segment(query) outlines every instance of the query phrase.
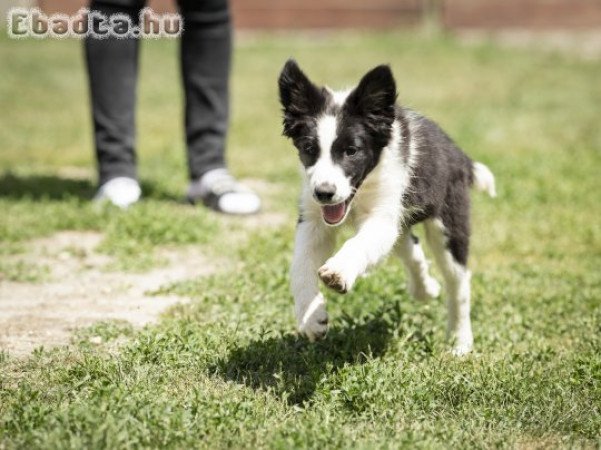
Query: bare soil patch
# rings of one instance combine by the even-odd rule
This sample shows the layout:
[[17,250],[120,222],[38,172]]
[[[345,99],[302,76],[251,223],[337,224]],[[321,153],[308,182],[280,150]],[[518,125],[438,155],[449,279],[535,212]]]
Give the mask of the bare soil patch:
[[[230,265],[227,260],[203,255],[201,247],[194,246],[160,249],[160,257],[168,262],[163,266],[143,273],[131,273],[108,270],[114,263],[113,257],[95,251],[104,236],[99,232],[63,231],[49,237],[31,241],[24,256],[14,257],[32,267],[46,267],[50,270],[46,281],[39,283],[0,281],[0,350],[7,351],[14,356],[25,356],[39,346],[47,348],[68,343],[74,330],[100,321],[113,320],[125,320],[137,327],[156,321],[162,312],[172,305],[190,300],[173,295],[150,295],[160,288],[176,282],[209,275]],[[260,180],[242,180],[264,198],[263,213],[248,217],[234,217],[220,216],[219,221],[235,242],[243,241],[248,231],[264,228],[275,228],[285,225],[290,218],[284,214],[273,211],[270,204],[270,195],[274,189],[273,185]],[[63,176],[88,178],[89,171],[69,168],[64,170]]]
[[206,259],[198,248],[188,248],[173,250],[164,250],[161,255],[169,262],[164,266],[142,273],[107,272],[106,267],[112,262],[112,258],[94,251],[102,239],[101,233],[67,231],[58,233],[50,237],[32,241],[26,257],[28,261],[47,266],[50,270],[50,280],[39,284],[10,282],[1,282],[0,287],[0,348],[15,356],[22,356],[42,345],[47,348],[66,343],[75,329],[87,326],[102,320],[125,320],[139,327],[156,320],[165,309],[178,302],[186,302],[185,298],[167,295],[150,295],[150,293],[167,284],[190,278],[208,275],[216,270],[215,261]]

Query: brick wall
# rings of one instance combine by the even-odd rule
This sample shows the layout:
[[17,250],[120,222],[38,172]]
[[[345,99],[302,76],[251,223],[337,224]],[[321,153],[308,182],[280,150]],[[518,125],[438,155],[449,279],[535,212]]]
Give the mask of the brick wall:
[[[491,29],[524,28],[530,29],[585,28],[601,28],[601,0],[231,0],[235,24],[238,28],[281,29],[316,28],[387,28],[420,24],[428,12],[438,8],[439,12],[431,17],[439,17],[443,25],[450,29],[464,29],[468,28]],[[87,4],[87,0],[38,0],[43,9],[49,12],[72,12]],[[174,2],[166,0],[150,0],[149,5],[158,12],[174,10]]]
[[510,28],[533,29],[601,29],[601,0],[446,0],[443,6],[442,21],[447,28],[456,29],[476,28],[483,29],[505,29]]
[[393,27],[401,25],[413,25],[420,22],[424,2],[420,0],[250,0],[233,0],[232,4],[235,20],[238,26],[245,28],[326,28],[369,27],[373,28],[382,27]]
[[[324,28],[362,28],[396,27],[403,25],[414,25],[420,22],[423,8],[424,0],[230,0],[235,24],[238,28],[269,28],[273,29]],[[41,8],[48,13],[59,12],[71,13],[88,4],[87,0],[39,0]],[[158,12],[173,11],[175,2],[163,0],[150,0],[148,5]]]

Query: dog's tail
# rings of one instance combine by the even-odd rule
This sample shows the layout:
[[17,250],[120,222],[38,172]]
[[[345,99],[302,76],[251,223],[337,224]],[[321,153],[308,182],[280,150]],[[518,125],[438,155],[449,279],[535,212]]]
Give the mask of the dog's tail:
[[481,191],[485,191],[491,197],[496,197],[495,179],[493,174],[489,168],[485,165],[479,162],[474,162],[472,166],[473,182],[473,187],[477,190]]

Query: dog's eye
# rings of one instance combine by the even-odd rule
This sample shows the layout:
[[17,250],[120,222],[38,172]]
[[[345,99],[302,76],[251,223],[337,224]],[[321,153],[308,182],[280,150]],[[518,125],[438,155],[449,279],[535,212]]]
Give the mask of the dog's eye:
[[355,147],[347,147],[345,151],[345,154],[348,156],[352,156],[356,154],[357,150],[357,148]]
[[299,146],[299,150],[304,153],[311,155],[313,155],[317,153],[317,148],[315,144],[311,142],[305,142],[300,145]]

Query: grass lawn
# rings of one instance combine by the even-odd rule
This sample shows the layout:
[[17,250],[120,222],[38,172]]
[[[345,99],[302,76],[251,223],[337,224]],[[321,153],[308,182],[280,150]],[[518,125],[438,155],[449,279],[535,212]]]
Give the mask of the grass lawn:
[[[228,156],[233,170],[238,176],[264,180],[266,210],[286,216],[283,227],[251,227],[224,222],[210,212],[180,203],[186,180],[176,42],[143,42],[138,124],[140,172],[146,199],[126,213],[93,208],[94,176],[75,177],[71,174],[93,167],[90,124],[80,42],[0,39],[0,282],[42,283],[46,272],[34,263],[16,264],[12,256],[26,254],[30,240],[64,230],[92,230],[104,233],[100,250],[118,260],[115,271],[144,271],[161,264],[161,248],[199,246],[208,254],[234,262],[236,269],[164,286],[159,291],[193,299],[168,311],[159,323],[137,330],[118,322],[103,322],[75,335],[71,346],[51,350],[41,348],[25,359],[0,352],[0,448],[121,448],[130,447],[209,448],[342,448],[601,447],[601,61],[581,61],[572,57],[484,45],[465,47],[450,39],[396,33],[248,36],[238,39],[233,78],[233,118]],[[400,100],[437,120],[474,159],[484,162],[496,173],[499,195],[495,200],[474,193],[472,257],[474,354],[461,360],[450,357],[444,340],[445,306],[441,300],[421,304],[408,297],[401,265],[392,258],[346,296],[328,295],[332,327],[326,341],[313,345],[296,336],[287,282],[299,181],[296,154],[282,136],[276,86],[277,73],[288,56],[294,56],[314,79],[340,88],[353,83],[372,66],[389,61],[397,77]],[[85,336],[100,336],[105,344],[91,346]]]

